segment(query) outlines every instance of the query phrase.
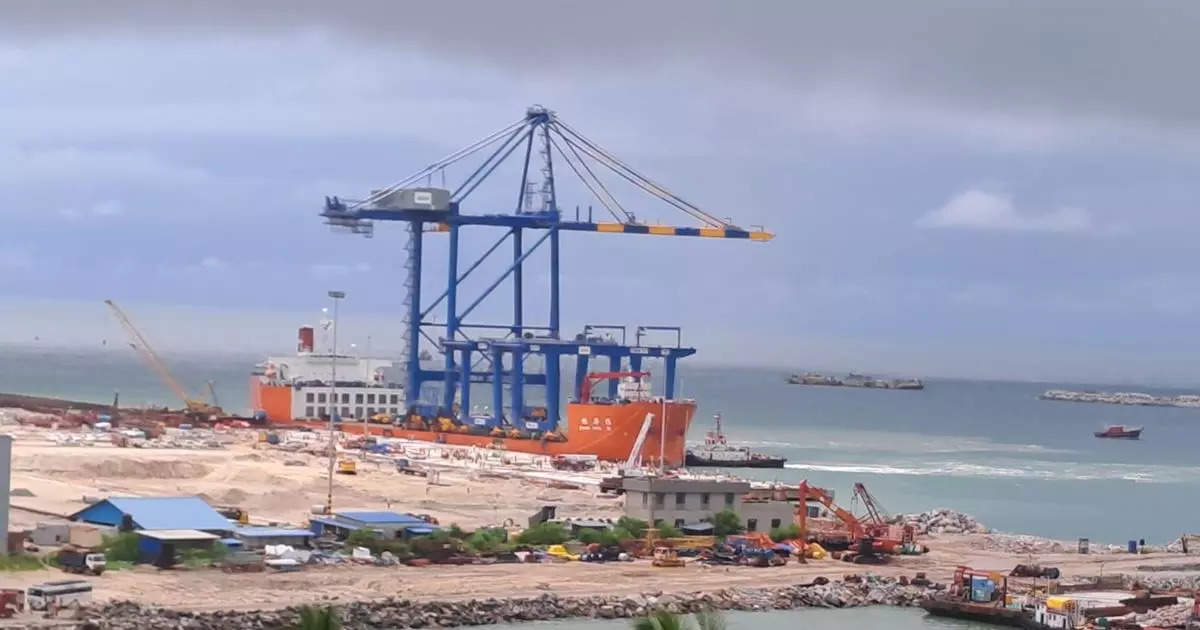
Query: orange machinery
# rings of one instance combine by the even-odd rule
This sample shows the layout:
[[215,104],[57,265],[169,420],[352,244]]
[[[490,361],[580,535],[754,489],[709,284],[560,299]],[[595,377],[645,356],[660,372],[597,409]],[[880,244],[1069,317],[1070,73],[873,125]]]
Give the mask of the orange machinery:
[[809,535],[807,501],[812,500],[819,502],[832,512],[845,526],[845,542],[853,545],[868,537],[874,539],[874,547],[886,553],[896,553],[905,542],[912,542],[913,532],[911,527],[900,528],[887,524],[876,503],[861,483],[855,485],[856,496],[863,497],[864,504],[868,504],[868,514],[863,520],[834,503],[832,496],[825,490],[808,484],[805,480],[798,486],[799,499],[794,518],[796,525],[800,528],[801,539],[808,540]]

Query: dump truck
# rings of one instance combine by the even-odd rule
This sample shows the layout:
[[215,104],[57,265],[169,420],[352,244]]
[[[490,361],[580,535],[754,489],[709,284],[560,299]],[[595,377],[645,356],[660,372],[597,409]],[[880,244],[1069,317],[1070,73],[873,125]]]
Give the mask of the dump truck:
[[94,552],[72,548],[64,548],[58,554],[58,562],[65,572],[81,574],[88,573],[95,575],[101,575],[106,567],[106,557],[104,553]]

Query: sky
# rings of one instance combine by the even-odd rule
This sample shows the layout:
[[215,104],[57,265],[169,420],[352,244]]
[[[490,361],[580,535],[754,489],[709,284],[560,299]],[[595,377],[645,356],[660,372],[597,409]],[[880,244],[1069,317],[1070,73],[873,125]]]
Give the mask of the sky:
[[[563,330],[571,335],[587,323],[680,325],[699,362],[947,376],[1200,383],[1199,288],[1195,247],[1200,231],[1195,184],[1200,170],[1200,84],[1189,79],[1199,48],[1200,7],[1184,3],[1058,2],[757,2],[747,6],[705,0],[415,3],[372,1],[57,2],[16,1],[5,4],[0,44],[0,342],[90,346],[121,335],[101,300],[117,299],[156,344],[167,350],[287,351],[297,325],[319,321],[329,288],[345,290],[340,329],[349,341],[387,353],[400,348],[405,232],[397,225],[377,224],[374,239],[332,232],[318,216],[325,194],[358,199],[521,117],[528,105],[541,104],[630,164],[708,211],[742,226],[762,225],[777,235],[770,243],[568,233],[562,243]],[[521,176],[501,169],[464,204],[464,213],[510,212]],[[644,220],[692,226],[692,219],[614,182],[623,204]],[[529,321],[545,320],[546,259],[535,253],[525,271]],[[558,202],[568,213],[596,202],[558,163]],[[513,309],[507,283],[477,309],[478,320],[502,321]],[[445,244],[428,235],[427,287],[445,278]],[[500,234],[479,227],[463,233],[464,260],[470,262]],[[504,269],[491,258],[469,281],[477,293]]]

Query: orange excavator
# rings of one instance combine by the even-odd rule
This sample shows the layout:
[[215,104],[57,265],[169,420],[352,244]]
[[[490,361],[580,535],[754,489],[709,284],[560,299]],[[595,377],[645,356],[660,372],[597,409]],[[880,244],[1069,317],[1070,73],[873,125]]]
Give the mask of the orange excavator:
[[885,515],[862,483],[855,484],[855,496],[862,500],[867,510],[867,515],[861,519],[834,503],[832,496],[825,490],[808,484],[806,480],[799,485],[800,498],[795,513],[795,522],[799,529],[802,539],[809,540],[807,501],[812,500],[821,503],[843,523],[845,531],[821,532],[817,542],[824,544],[831,543],[845,543],[856,549],[867,549],[888,554],[898,553],[907,546],[913,546],[914,531],[912,527],[889,525]]

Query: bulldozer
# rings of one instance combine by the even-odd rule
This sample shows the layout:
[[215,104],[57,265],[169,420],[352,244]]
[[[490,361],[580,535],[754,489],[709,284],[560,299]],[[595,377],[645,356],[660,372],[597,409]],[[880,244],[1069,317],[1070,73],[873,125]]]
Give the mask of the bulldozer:
[[338,474],[344,474],[357,475],[357,466],[355,460],[344,458],[338,461],[337,470]]

